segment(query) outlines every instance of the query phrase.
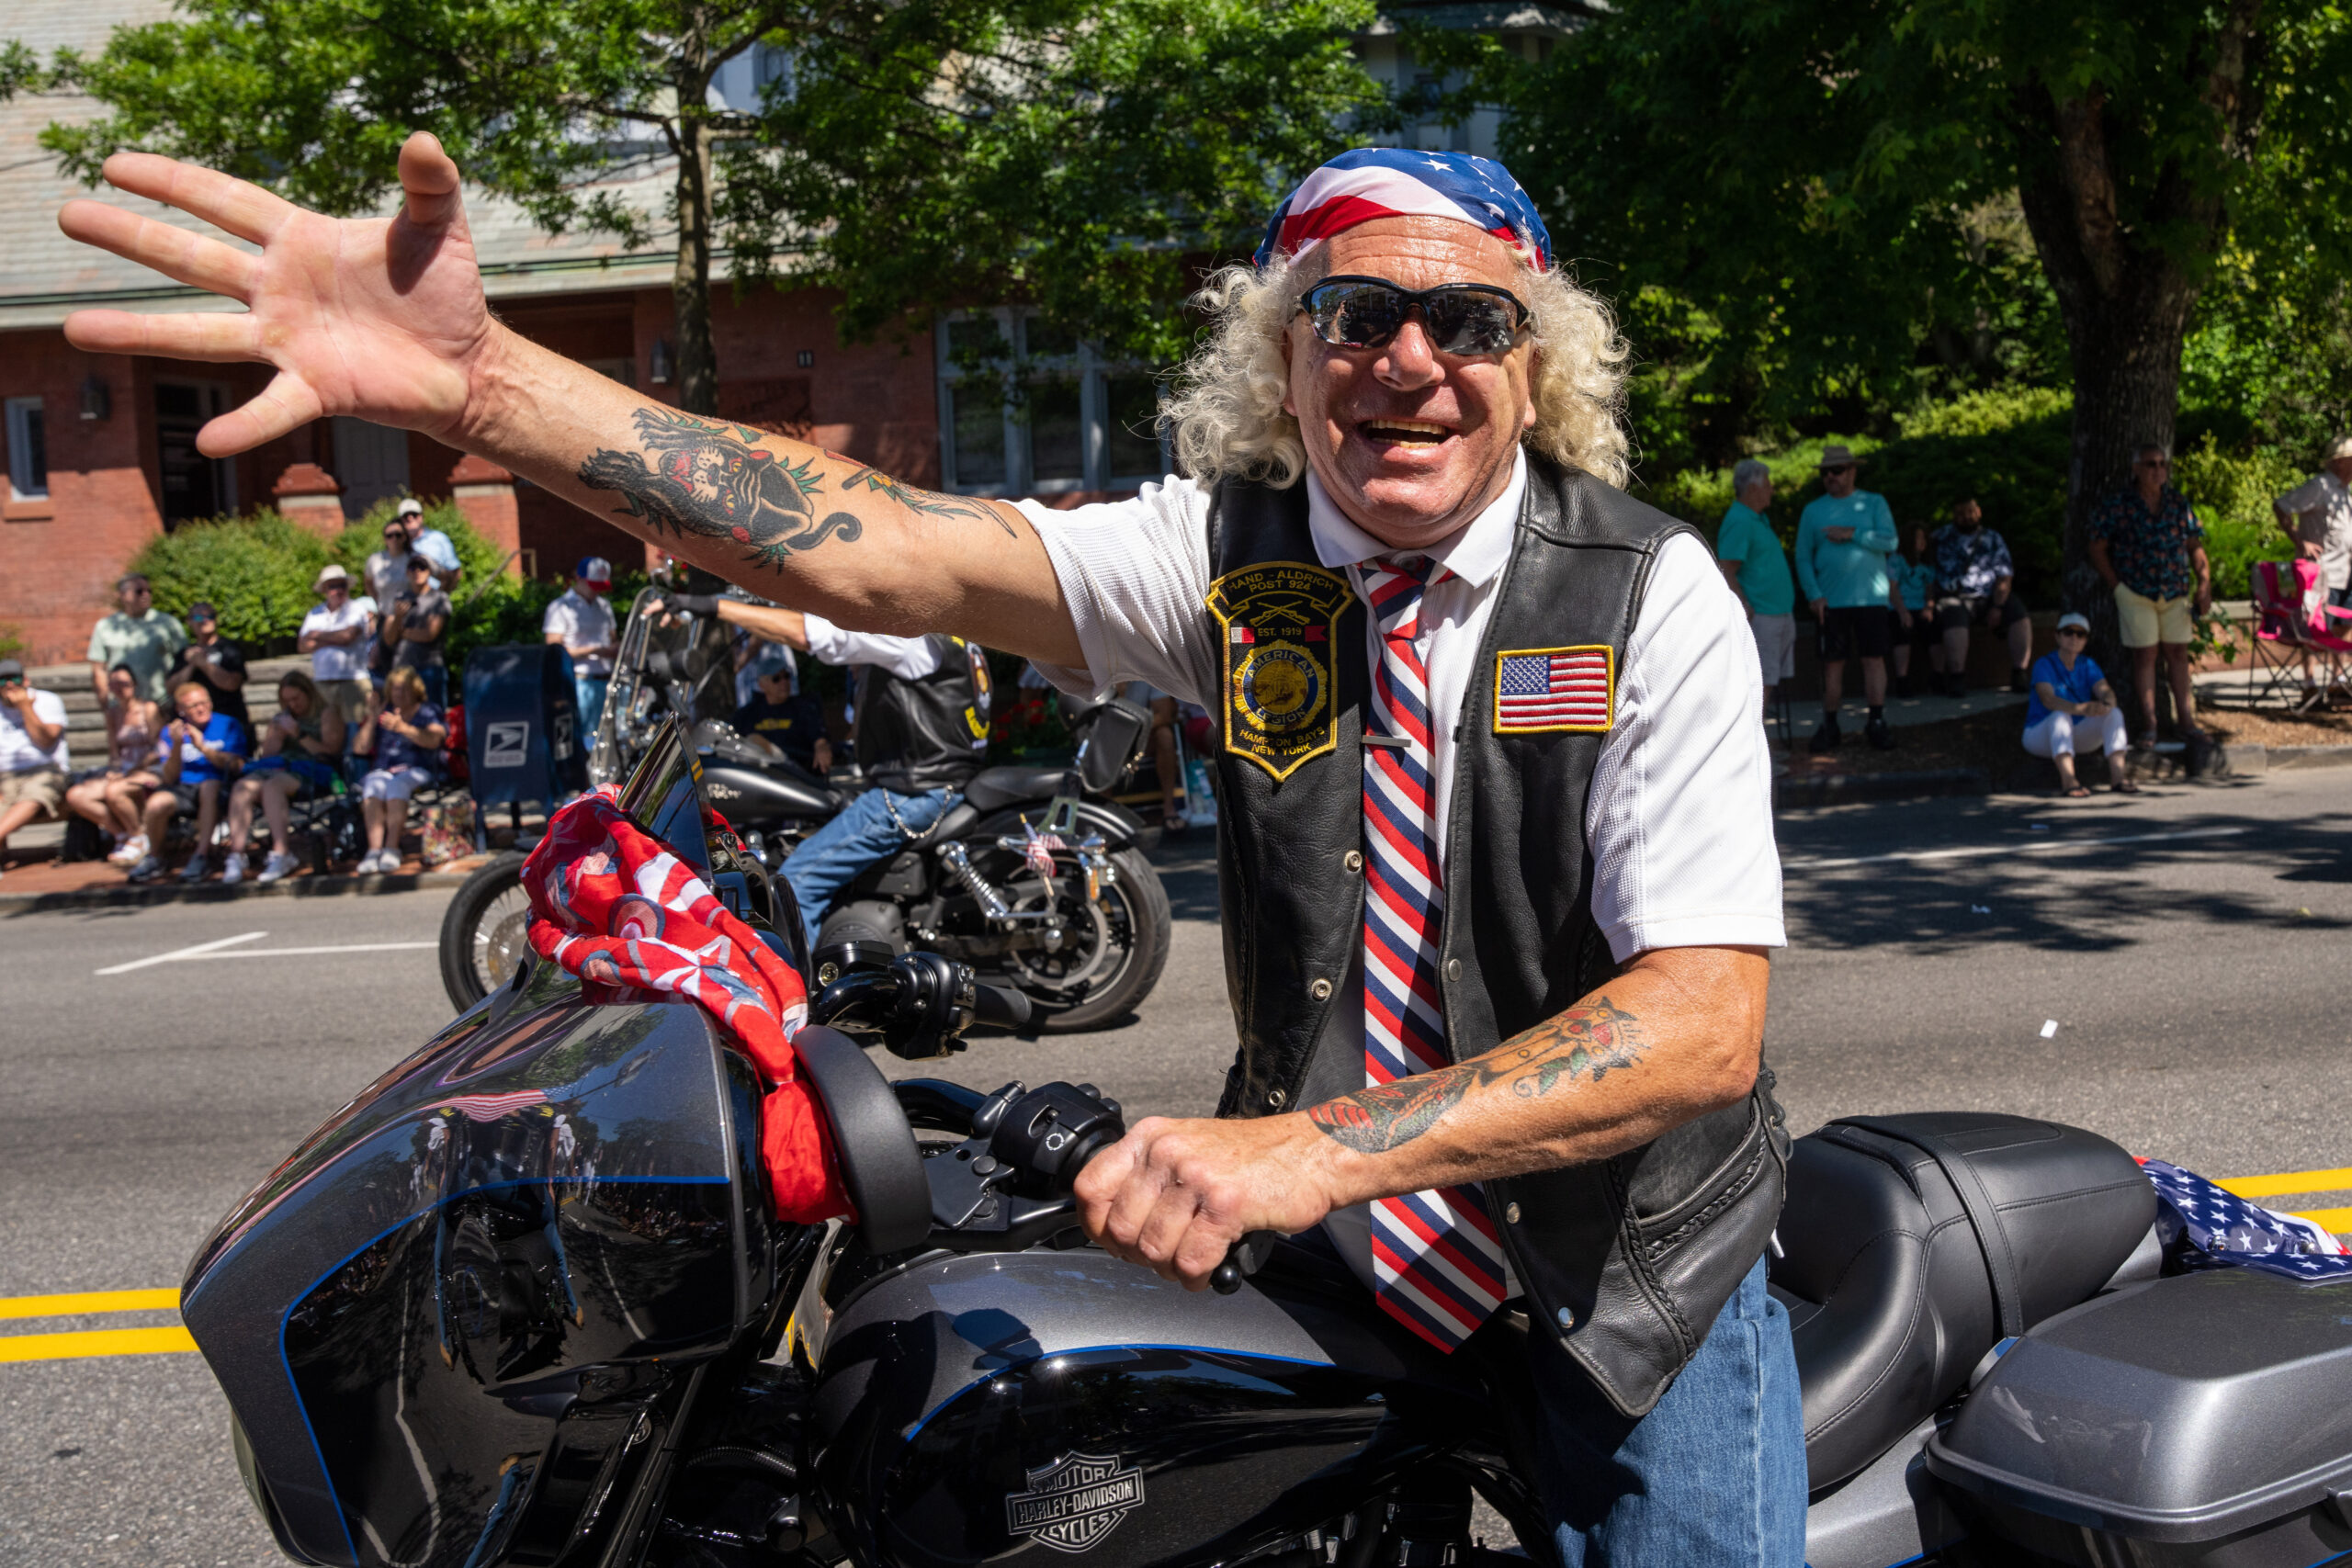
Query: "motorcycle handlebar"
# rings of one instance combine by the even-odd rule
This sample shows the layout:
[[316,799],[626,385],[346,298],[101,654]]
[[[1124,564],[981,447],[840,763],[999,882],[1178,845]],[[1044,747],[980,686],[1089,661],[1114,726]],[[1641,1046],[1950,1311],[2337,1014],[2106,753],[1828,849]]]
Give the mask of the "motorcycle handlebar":
[[1256,1273],[1265,1261],[1279,1234],[1275,1232],[1260,1230],[1248,1233],[1229,1248],[1226,1258],[1211,1274],[1211,1285],[1216,1293],[1228,1295],[1237,1292],[1246,1278]]
[[1032,1011],[1029,998],[1018,990],[975,984],[975,1017],[979,1022],[1016,1029],[1024,1026],[1030,1021]]

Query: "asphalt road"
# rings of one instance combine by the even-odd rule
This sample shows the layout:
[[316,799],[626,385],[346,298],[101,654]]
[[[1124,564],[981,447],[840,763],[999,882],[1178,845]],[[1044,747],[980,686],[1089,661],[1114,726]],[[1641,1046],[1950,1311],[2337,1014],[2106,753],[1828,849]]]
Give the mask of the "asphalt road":
[[[2352,772],[2323,771],[2072,805],[1997,797],[1849,807],[1783,819],[1792,946],[1776,962],[1768,1052],[1798,1130],[1842,1113],[1981,1106],[2095,1127],[2130,1147],[2219,1176],[2352,1166],[2346,1102],[2352,876]],[[429,945],[435,936],[446,893],[288,900],[0,918],[0,1298],[174,1286],[200,1235],[315,1124],[448,1018]],[[278,1562],[236,1480],[221,1404],[199,1359],[183,1354],[0,1363],[0,1564],[238,1565]],[[982,1039],[949,1070],[968,1083],[1091,1079],[1142,1112],[1198,1113],[1211,1108],[1232,1045],[1204,837],[1196,851],[1163,857],[1179,925],[1167,976],[1137,1019],[1121,1029],[1061,1040]],[[170,1324],[168,1312],[0,1322],[0,1334]],[[98,972],[258,931],[208,956]]]

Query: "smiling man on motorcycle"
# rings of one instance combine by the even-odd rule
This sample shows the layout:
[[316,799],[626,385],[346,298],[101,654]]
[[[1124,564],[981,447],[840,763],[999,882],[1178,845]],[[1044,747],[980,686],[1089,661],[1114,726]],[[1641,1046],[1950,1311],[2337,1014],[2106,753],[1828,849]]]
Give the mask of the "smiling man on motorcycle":
[[928,833],[981,767],[989,733],[990,687],[985,649],[944,633],[911,637],[847,631],[820,615],[726,597],[670,594],[656,608],[707,615],[854,672],[853,732],[859,769],[871,786],[797,846],[781,869],[799,905],[812,949],[834,897],[865,868]]
[[1600,306],[1553,268],[1541,220],[1499,165],[1458,154],[1358,151],[1312,174],[1278,212],[1256,266],[1227,269],[1206,292],[1219,324],[1170,414],[1188,476],[1073,513],[914,490],[852,460],[760,431],[673,411],[514,334],[486,310],[452,163],[422,133],[402,150],[403,210],[389,220],[331,221],[221,175],[149,155],[117,154],[106,177],[257,243],[253,254],[89,200],[62,210],[66,232],[246,304],[246,314],[77,313],[66,331],[84,350],[274,364],[269,389],[202,431],[208,456],[244,451],[329,414],[411,427],[497,461],[693,563],[841,626],[894,634],[954,633],[1030,657],[1072,690],[1143,679],[1218,715],[1221,892],[1240,1046],[1217,1121],[1148,1119],[1086,1168],[1078,1188],[1088,1229],[1105,1248],[1199,1287],[1245,1233],[1271,1229],[1337,1250],[1398,1325],[1450,1349],[1515,1296],[1529,1309],[1544,1498],[1564,1561],[1797,1564],[1804,1551],[1805,1463],[1788,1318],[1765,1293],[1760,1258],[1779,1210],[1786,1142],[1759,1056],[1770,948],[1783,942],[1757,667],[1736,605],[1695,534],[1624,497],[1619,344]]

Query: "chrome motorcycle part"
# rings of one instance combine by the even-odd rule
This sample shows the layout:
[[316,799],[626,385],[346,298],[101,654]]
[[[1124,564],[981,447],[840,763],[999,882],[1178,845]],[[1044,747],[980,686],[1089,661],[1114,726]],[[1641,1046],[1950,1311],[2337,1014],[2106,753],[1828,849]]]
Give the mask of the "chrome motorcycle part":
[[509,851],[493,857],[471,873],[446,908],[436,947],[444,988],[454,1008],[461,1012],[506,983],[528,957],[529,898],[520,881],[525,854]]
[[955,874],[978,903],[984,917],[993,921],[1006,919],[1013,912],[1004,895],[971,865],[967,848],[962,841],[952,841],[941,847],[940,859]]

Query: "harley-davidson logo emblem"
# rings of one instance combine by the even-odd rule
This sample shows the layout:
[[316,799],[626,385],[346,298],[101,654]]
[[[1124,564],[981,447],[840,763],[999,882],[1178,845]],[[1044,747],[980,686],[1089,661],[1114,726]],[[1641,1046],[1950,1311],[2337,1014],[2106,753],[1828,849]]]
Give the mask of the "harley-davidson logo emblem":
[[1122,1468],[1122,1459],[1071,1453],[1043,1468],[1027,1471],[1028,1491],[1006,1495],[1008,1526],[1012,1535],[1026,1535],[1057,1551],[1072,1553],[1087,1551],[1106,1537],[1130,1511],[1144,1502],[1144,1483],[1138,1468]]

